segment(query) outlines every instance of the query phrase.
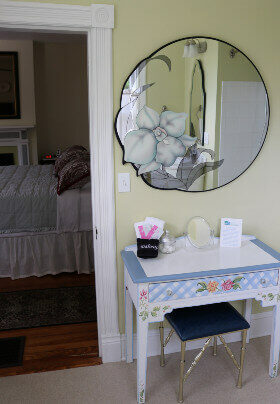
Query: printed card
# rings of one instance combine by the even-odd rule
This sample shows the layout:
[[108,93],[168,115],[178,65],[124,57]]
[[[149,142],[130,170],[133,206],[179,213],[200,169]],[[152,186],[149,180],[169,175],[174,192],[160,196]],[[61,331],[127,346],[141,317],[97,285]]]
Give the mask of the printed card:
[[224,218],[222,218],[221,221],[220,242],[220,247],[241,247],[242,229],[242,219]]

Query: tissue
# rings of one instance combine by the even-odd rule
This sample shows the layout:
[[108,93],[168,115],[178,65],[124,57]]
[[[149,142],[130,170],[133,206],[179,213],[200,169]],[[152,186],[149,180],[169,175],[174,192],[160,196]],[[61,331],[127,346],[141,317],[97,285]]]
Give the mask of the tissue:
[[150,217],[146,217],[145,221],[134,223],[134,228],[136,233],[136,237],[138,238],[145,239],[159,239],[162,235],[165,222],[163,220],[156,218]]

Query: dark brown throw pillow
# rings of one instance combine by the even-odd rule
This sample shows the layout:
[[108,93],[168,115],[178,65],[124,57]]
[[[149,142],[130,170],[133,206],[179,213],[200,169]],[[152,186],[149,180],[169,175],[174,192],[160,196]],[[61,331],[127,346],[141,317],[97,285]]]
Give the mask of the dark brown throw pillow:
[[73,160],[78,158],[82,159],[86,158],[89,154],[86,149],[82,146],[76,145],[69,147],[63,151],[59,157],[56,160],[54,168],[54,176],[58,176],[60,171],[67,163]]
[[69,147],[64,151],[78,151],[78,150],[82,151],[86,151],[88,150],[84,147],[80,145],[74,145]]
[[81,160],[82,159],[76,159],[67,163],[60,171],[58,177],[57,194],[60,195],[65,191],[71,189],[80,188],[90,181],[90,161],[85,159]]

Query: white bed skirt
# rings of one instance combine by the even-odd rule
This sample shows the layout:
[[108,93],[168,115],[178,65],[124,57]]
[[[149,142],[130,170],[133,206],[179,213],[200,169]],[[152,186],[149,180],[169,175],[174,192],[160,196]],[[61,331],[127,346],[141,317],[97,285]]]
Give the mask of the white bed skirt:
[[14,279],[36,276],[40,277],[49,274],[56,274],[64,272],[92,273],[94,268],[93,249],[93,238],[92,231],[82,231],[80,232],[57,233],[21,234],[9,236],[5,235],[0,237],[0,278],[7,277]]

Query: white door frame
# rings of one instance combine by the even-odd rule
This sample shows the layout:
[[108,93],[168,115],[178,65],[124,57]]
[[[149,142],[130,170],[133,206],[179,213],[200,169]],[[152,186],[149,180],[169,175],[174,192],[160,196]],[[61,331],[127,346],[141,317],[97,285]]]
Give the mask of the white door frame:
[[94,251],[99,347],[99,351],[104,362],[121,360],[121,345],[118,322],[117,270],[116,263],[115,214],[114,179],[113,140],[113,91],[112,68],[112,30],[114,26],[114,5],[94,4],[86,6],[40,3],[29,3],[0,0],[0,28],[19,29],[59,32],[84,32],[88,34],[89,122],[91,157],[91,170],[93,219],[96,235],[94,239]]

